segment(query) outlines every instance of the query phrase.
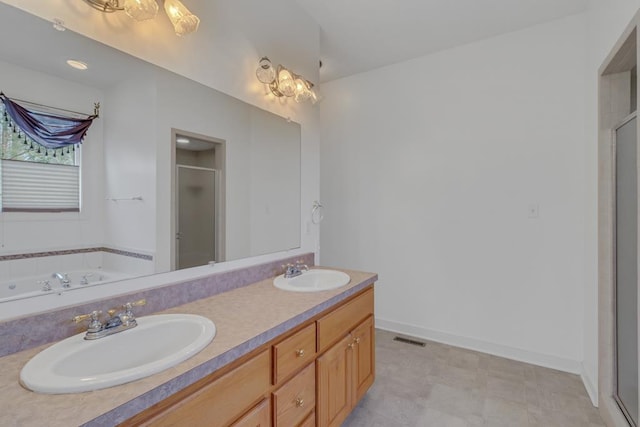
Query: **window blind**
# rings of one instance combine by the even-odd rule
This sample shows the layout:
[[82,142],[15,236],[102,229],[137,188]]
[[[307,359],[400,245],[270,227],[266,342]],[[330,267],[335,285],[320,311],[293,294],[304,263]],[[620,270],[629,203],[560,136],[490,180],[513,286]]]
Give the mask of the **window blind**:
[[79,166],[28,162],[7,160],[1,160],[2,196],[1,206],[3,212],[20,211],[25,212],[34,211],[54,212],[69,211],[79,211]]

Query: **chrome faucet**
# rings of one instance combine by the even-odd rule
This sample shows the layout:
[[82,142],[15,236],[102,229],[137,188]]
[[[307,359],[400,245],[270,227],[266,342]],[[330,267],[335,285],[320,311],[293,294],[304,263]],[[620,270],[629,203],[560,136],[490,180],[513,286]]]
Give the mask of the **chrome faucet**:
[[51,277],[59,279],[60,283],[63,288],[70,288],[71,286],[70,281],[68,277],[68,274],[57,273],[53,273]]
[[72,319],[76,324],[85,320],[89,320],[89,324],[84,340],[93,340],[105,337],[137,326],[137,322],[132,311],[132,307],[146,305],[146,300],[142,299],[138,301],[126,303],[120,307],[108,310],[109,318],[102,323],[100,320],[101,311],[96,311],[83,315],[76,316]]
[[50,280],[42,280],[44,281],[40,281],[36,282],[40,285],[41,285],[41,290],[44,292],[51,291],[52,289],[51,285],[49,281]]
[[288,264],[282,267],[286,268],[285,269],[284,274],[284,278],[291,278],[296,277],[309,270],[309,267],[305,264],[300,263],[302,262],[297,262],[294,264]]

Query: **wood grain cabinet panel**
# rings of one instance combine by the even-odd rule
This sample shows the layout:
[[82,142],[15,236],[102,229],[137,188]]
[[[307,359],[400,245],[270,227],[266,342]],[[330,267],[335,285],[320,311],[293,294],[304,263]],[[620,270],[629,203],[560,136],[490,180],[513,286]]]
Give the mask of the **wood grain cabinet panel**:
[[375,376],[375,340],[373,316],[370,316],[316,360],[318,381],[317,414],[318,427],[339,427],[373,383]]
[[375,334],[373,316],[371,316],[355,329],[351,334],[354,343],[353,350],[354,354],[353,375],[353,380],[354,404],[358,402],[364,395],[373,383],[375,378]]
[[316,399],[315,364],[311,363],[298,374],[279,389],[273,393],[274,417],[274,427],[293,427],[299,425],[315,407]]
[[240,419],[234,423],[233,423],[231,427],[271,427],[271,408],[269,399],[265,399]]
[[305,365],[314,360],[316,355],[316,327],[315,322],[290,337],[273,346],[274,352],[274,384],[278,384]]
[[315,412],[313,412],[297,427],[316,427],[316,423]]
[[322,352],[332,344],[340,339],[363,320],[374,312],[374,297],[373,288],[371,288],[354,299],[321,318],[317,322],[318,346],[318,351]]
[[353,405],[352,378],[353,350],[352,337],[349,334],[316,360],[318,380],[317,413],[319,427],[339,427],[349,414]]
[[236,418],[241,415],[253,404],[268,392],[271,381],[271,362],[270,351],[266,350],[242,365],[164,410],[149,421],[143,424],[156,427],[175,426],[196,426],[219,427],[227,426]]

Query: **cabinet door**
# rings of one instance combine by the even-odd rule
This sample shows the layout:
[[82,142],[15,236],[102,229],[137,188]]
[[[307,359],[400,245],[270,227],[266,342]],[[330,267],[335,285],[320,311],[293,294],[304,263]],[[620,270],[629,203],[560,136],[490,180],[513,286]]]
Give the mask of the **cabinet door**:
[[353,371],[353,390],[354,394],[353,401],[354,406],[362,398],[374,381],[375,373],[375,335],[373,317],[371,316],[357,327],[352,333],[354,346],[353,347],[354,358]]
[[[174,402],[154,417],[145,421],[141,425],[157,427],[196,426],[219,427],[228,426],[231,421],[243,413],[269,391],[271,379],[271,352],[267,350],[221,377],[217,379],[182,399]],[[127,425],[139,425],[135,423],[128,423]]]
[[353,339],[349,334],[332,347],[316,361],[318,382],[317,387],[316,416],[317,414],[318,427],[339,427],[351,410],[353,394],[352,388]]
[[270,403],[269,399],[265,399],[240,419],[233,424],[232,423],[232,427],[271,427],[271,418]]

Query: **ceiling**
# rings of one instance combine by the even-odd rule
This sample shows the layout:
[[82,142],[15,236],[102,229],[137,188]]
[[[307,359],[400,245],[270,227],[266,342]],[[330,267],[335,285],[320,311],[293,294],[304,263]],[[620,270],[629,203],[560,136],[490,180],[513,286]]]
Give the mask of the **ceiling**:
[[588,0],[321,0],[296,0],[321,27],[320,49],[323,65],[320,71],[320,80],[324,82],[366,71],[497,35],[517,30],[584,11],[587,7]]

